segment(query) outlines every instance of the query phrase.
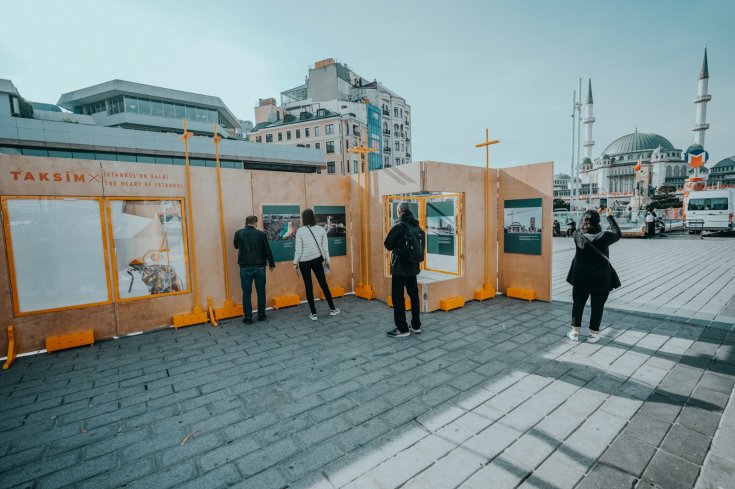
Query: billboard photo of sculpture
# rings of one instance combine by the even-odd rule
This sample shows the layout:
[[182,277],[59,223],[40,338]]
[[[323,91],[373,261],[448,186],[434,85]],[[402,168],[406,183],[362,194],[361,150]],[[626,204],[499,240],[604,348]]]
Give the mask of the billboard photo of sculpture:
[[504,204],[504,252],[510,253],[541,255],[542,219],[542,199],[517,199],[515,200],[506,200]]
[[275,262],[293,260],[295,249],[295,238],[296,232],[300,224],[300,206],[296,205],[263,205],[262,210],[262,214],[263,228],[269,242]]
[[185,233],[181,200],[116,200],[109,201],[109,210],[113,236],[117,283],[116,295],[120,299],[129,299],[184,292],[188,291],[188,276]]
[[317,226],[323,227],[327,234],[329,252],[330,256],[344,256],[347,254],[346,239],[347,232],[346,223],[346,215],[345,206],[314,206],[314,210]]

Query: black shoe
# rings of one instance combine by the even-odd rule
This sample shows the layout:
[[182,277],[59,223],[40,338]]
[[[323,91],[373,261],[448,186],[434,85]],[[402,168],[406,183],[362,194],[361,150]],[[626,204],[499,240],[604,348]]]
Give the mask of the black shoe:
[[267,319],[266,315],[261,315],[263,316],[259,316],[258,319],[260,321],[266,321]]
[[394,338],[405,337],[409,336],[410,335],[410,331],[402,332],[396,328],[397,329],[387,332],[387,336]]
[[417,335],[422,333],[421,326],[416,327],[412,326],[409,327],[411,333],[417,334]]
[[253,322],[252,318],[245,318],[244,316],[243,321],[243,323],[248,325],[253,323]]

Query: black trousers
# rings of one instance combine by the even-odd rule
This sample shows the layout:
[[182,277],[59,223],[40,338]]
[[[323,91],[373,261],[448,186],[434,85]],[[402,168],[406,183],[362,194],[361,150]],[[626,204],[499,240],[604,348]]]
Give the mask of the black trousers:
[[589,290],[579,287],[573,287],[572,326],[579,327],[581,326],[583,311],[587,301],[591,296],[591,313],[589,330],[593,331],[599,331],[605,303],[608,297],[609,292],[600,293],[596,292],[590,292]]
[[311,274],[313,272],[323,292],[329,306],[330,310],[334,310],[335,308],[329,287],[325,275],[321,257],[309,261],[299,262],[299,269],[303,279],[309,306],[312,314],[316,314],[316,312]]
[[646,224],[647,230],[647,236],[645,236],[649,239],[655,238],[656,233],[655,232],[655,223],[653,222],[647,222],[647,226]]
[[402,332],[408,332],[408,327],[406,317],[404,294],[404,287],[407,292],[411,302],[411,324],[414,329],[418,329],[421,327],[420,316],[420,305],[417,280],[417,276],[402,276],[392,275],[392,297],[394,313],[394,322],[397,329]]

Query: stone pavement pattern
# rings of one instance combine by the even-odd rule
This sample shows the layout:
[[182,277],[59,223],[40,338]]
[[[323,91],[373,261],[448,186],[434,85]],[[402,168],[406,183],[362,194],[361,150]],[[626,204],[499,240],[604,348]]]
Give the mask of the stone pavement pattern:
[[599,487],[680,488],[694,486],[735,383],[735,332],[611,311],[605,314],[604,333],[598,344],[573,343],[563,338],[569,324],[569,304],[516,301],[501,297],[448,313],[438,312],[424,317],[424,333],[397,340],[385,337],[392,313],[384,304],[349,298],[337,300],[343,314],[311,323],[304,306],[270,313],[268,322],[245,326],[240,322],[158,331],[72,350],[21,358],[0,376],[0,487],[47,489],[59,487],[296,488],[542,488]]
[[[651,240],[639,239],[623,239],[610,247],[610,258],[624,286],[610,294],[608,307],[656,314],[679,319],[686,318],[694,324],[707,325],[713,324],[722,325],[735,323],[735,237],[708,237],[702,240],[687,236],[668,235]],[[565,281],[574,253],[573,240],[566,238],[553,238],[553,299],[571,303],[572,287]]]

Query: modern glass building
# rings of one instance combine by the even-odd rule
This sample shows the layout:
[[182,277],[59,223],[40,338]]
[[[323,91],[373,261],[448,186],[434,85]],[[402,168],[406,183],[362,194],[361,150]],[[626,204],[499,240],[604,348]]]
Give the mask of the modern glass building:
[[237,138],[242,136],[242,128],[241,124],[219,97],[210,96],[119,80],[114,80],[64,94],[60,98],[57,105],[75,114],[92,116],[97,125],[163,132],[167,130],[175,131],[183,128],[182,120],[186,117],[188,124],[188,129],[196,134],[205,135],[213,135],[213,125],[215,121],[221,129],[221,136]]
[[116,80],[62,95],[57,105],[25,101],[11,81],[0,79],[0,153],[49,158],[63,158],[177,165],[185,164],[184,146],[179,137],[183,131],[183,118],[187,117],[187,129],[195,134],[189,141],[190,165],[216,167],[214,146],[212,139],[214,122],[218,122],[218,132],[222,138],[219,149],[222,168],[235,168],[312,173],[320,172],[326,167],[321,151],[300,147],[256,144],[237,137],[241,124],[219,98]]

